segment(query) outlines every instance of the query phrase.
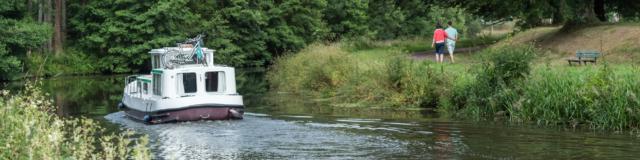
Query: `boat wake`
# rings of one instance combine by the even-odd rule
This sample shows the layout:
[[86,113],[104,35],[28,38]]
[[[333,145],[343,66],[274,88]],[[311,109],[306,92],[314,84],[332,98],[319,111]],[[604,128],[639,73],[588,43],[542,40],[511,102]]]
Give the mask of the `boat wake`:
[[407,155],[407,143],[381,136],[357,134],[338,130],[332,127],[317,127],[316,123],[301,123],[297,121],[291,121],[272,119],[269,115],[248,113],[243,120],[205,121],[201,121],[148,125],[129,119],[121,112],[115,112],[104,117],[110,121],[121,125],[125,128],[132,129],[137,132],[149,135],[152,149],[156,158],[167,159],[290,159],[352,159],[395,158],[390,155]]

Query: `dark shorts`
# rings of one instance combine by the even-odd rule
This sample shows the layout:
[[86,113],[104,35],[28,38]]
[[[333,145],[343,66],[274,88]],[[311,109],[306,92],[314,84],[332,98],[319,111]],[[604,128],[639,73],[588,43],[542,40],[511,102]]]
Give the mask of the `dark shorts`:
[[438,54],[444,54],[445,43],[436,43],[435,46],[435,53]]

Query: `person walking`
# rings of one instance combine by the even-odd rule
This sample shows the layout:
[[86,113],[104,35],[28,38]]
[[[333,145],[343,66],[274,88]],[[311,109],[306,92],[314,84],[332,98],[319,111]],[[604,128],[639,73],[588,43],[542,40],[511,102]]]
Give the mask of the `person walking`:
[[459,37],[458,38],[458,34],[457,29],[453,28],[452,24],[452,20],[448,22],[448,26],[445,30],[445,32],[447,35],[448,36],[446,40],[447,41],[446,46],[447,44],[447,49],[449,53],[451,61],[451,63],[454,63],[454,58],[453,54],[455,49],[455,45]]
[[435,47],[436,59],[436,61],[442,63],[443,61],[443,52],[445,45],[445,39],[448,37],[446,32],[442,29],[442,25],[440,23],[436,23],[436,28],[434,32],[432,44],[432,47]]

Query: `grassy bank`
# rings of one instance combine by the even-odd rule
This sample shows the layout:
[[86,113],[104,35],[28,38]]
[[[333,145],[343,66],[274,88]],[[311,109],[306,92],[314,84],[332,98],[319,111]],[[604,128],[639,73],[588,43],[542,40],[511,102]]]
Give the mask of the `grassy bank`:
[[536,49],[505,47],[485,51],[483,61],[472,74],[466,84],[454,85],[453,97],[443,97],[450,100],[451,104],[440,104],[441,111],[460,117],[480,119],[487,119],[503,117],[515,122],[535,123],[547,125],[584,126],[600,129],[624,130],[628,129],[637,130],[640,126],[640,120],[638,116],[640,109],[639,97],[640,89],[640,68],[631,64],[610,65],[605,62],[599,65],[578,67],[560,67],[547,64],[534,64],[534,59],[539,53]]
[[309,95],[318,98],[325,98],[333,104],[340,106],[370,106],[377,107],[386,106],[409,107],[425,107],[435,105],[438,97],[433,90],[442,90],[445,83],[449,83],[448,76],[436,76],[443,73],[439,72],[435,64],[425,61],[420,62],[407,60],[407,57],[398,50],[393,48],[380,50],[373,50],[368,53],[351,53],[346,51],[340,43],[330,45],[313,45],[296,54],[281,58],[267,75],[269,81],[273,88],[280,91]]
[[630,63],[613,65],[602,62],[598,65],[578,67],[552,65],[540,60],[548,57],[548,52],[526,45],[510,45],[490,48],[471,55],[460,55],[462,63],[448,64],[438,64],[428,60],[417,60],[408,56],[408,52],[394,44],[369,47],[354,47],[348,43],[325,45],[313,45],[294,55],[290,55],[279,59],[269,72],[267,77],[272,87],[277,91],[292,94],[301,94],[312,98],[325,100],[335,106],[354,107],[401,108],[437,108],[439,113],[454,117],[478,119],[505,119],[515,122],[551,125],[582,126],[601,129],[626,130],[637,130],[640,126],[639,114],[640,110],[640,68]]
[[0,151],[0,159],[151,159],[149,150],[146,146],[148,142],[147,137],[135,138],[132,132],[128,131],[121,134],[109,134],[94,121],[86,118],[79,118],[69,119],[58,117],[54,112],[55,108],[45,94],[39,88],[32,85],[28,85],[21,93],[15,94],[5,91],[1,91],[0,106]]
[[522,92],[512,101],[507,110],[511,115],[511,119],[515,121],[531,121],[542,124],[564,124],[573,126],[582,124],[595,128],[620,130],[629,128],[634,129],[639,129],[640,125],[640,75],[640,69],[636,66],[610,66],[606,64],[601,66],[580,68],[556,68],[541,66],[527,79],[521,88]]

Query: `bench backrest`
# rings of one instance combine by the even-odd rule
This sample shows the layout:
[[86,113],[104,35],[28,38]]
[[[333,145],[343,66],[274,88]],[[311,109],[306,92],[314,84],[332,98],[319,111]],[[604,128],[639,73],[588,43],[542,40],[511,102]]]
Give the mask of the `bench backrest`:
[[599,57],[600,56],[600,52],[598,51],[586,51],[582,50],[584,51],[577,51],[576,53],[576,57],[581,58],[591,58],[595,59]]

